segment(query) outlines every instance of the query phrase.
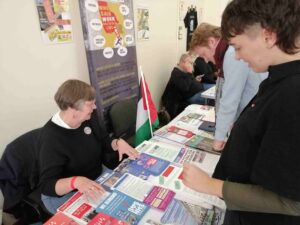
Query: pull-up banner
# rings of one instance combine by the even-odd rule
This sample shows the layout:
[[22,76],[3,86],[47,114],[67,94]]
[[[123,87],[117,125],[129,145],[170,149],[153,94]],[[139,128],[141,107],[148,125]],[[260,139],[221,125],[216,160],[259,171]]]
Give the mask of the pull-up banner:
[[109,107],[114,103],[122,99],[128,98],[137,97],[138,93],[138,76],[136,50],[135,43],[133,5],[132,0],[80,0],[80,8],[83,31],[85,45],[91,83],[95,87],[97,95],[97,104],[99,116],[107,123],[107,115]]

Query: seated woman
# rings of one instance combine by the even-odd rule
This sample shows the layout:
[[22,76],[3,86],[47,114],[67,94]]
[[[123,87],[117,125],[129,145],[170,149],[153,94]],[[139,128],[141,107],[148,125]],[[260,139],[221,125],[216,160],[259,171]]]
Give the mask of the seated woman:
[[122,155],[125,154],[132,158],[138,157],[137,151],[121,139],[116,139],[110,140],[106,132],[99,125],[95,111],[96,107],[95,102],[95,91],[93,87],[86,83],[78,80],[66,80],[58,89],[55,95],[55,101],[60,109],[45,125],[42,129],[40,141],[41,146],[39,159],[40,173],[40,181],[42,196],[42,200],[45,206],[50,212],[54,214],[59,206],[63,204],[73,193],[74,189],[84,194],[87,198],[96,199],[100,197],[104,191],[101,185],[93,181],[102,173],[102,163],[111,168],[117,165],[118,151],[120,160],[122,159]]
[[179,62],[175,68],[173,69],[172,73],[162,97],[163,104],[167,109],[172,118],[176,116],[183,108],[179,105],[186,104],[184,105],[191,104],[204,104],[205,100],[201,97],[201,93],[204,89],[201,83],[201,77],[194,78],[192,74],[193,70],[193,62],[191,56],[188,54],[183,54],[180,58]]

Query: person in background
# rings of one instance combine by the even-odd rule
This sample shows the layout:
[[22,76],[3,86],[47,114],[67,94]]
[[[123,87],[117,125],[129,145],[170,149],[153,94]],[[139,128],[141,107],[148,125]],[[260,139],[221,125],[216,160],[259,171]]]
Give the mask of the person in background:
[[222,39],[220,27],[215,26],[205,23],[201,23],[194,32],[191,43],[191,50],[199,55],[207,62],[211,61],[211,62],[215,63],[219,71],[218,75],[216,97],[215,105],[216,109],[216,124],[215,135],[213,144],[213,148],[218,151],[223,150],[229,132],[235,121],[245,107],[257,92],[260,83],[267,77],[267,73],[256,73],[252,71],[244,61],[235,59],[234,54],[234,49],[228,46],[227,40]]
[[162,99],[164,105],[172,118],[174,118],[182,110],[175,109],[175,106],[183,102],[187,102],[189,104],[203,104],[205,100],[201,97],[201,93],[204,89],[201,83],[201,75],[194,78],[192,74],[193,70],[193,63],[192,59],[190,55],[185,53],[180,58],[179,62],[172,72],[169,80],[165,90],[163,94]]
[[227,6],[223,14],[221,27],[223,36],[235,50],[236,59],[243,59],[256,72],[269,72],[269,77],[262,82],[256,95],[244,110],[235,123],[220,159],[217,165],[212,178],[196,166],[188,163],[184,165],[183,176],[183,181],[185,185],[197,191],[218,196],[224,199],[227,206],[224,225],[300,225],[300,153],[299,149],[300,143],[300,108],[299,104],[300,100],[300,0],[233,0]]
[[130,146],[122,139],[110,139],[105,131],[101,127],[97,119],[95,100],[95,91],[93,87],[83,81],[77,80],[66,80],[58,89],[55,95],[55,100],[60,110],[46,123],[42,129],[40,140],[40,152],[39,159],[40,183],[42,195],[42,200],[45,206],[50,212],[54,214],[59,206],[61,205],[77,190],[82,193],[88,198],[94,200],[100,197],[104,192],[103,187],[94,181],[102,172],[102,163],[111,168],[117,165],[119,153],[119,162],[122,158],[123,154],[127,154],[129,157],[134,158],[138,157],[137,151]]
[[195,78],[198,75],[204,75],[202,78],[201,82],[203,86],[204,90],[204,91],[212,87],[216,84],[216,80],[217,76],[216,69],[215,65],[211,62],[209,62],[207,63],[203,58],[198,56],[197,53],[196,53],[191,50],[189,52],[194,62],[193,67],[193,74]]

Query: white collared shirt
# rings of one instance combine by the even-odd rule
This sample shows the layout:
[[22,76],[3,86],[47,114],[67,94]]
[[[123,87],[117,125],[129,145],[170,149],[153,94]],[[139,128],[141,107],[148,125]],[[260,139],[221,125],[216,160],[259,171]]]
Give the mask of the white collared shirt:
[[74,129],[69,126],[69,125],[64,122],[60,116],[60,111],[58,112],[52,117],[51,121],[57,125],[64,128],[69,129]]

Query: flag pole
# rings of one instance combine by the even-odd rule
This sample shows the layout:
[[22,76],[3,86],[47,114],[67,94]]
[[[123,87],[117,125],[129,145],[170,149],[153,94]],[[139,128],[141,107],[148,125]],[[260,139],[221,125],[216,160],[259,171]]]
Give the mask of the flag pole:
[[144,94],[146,102],[147,110],[148,117],[149,119],[149,123],[150,127],[151,137],[153,137],[152,123],[151,122],[150,111],[149,107],[148,98],[146,91],[146,88],[145,81],[141,65],[140,68],[140,70],[141,80],[143,84],[143,90],[142,90]]

